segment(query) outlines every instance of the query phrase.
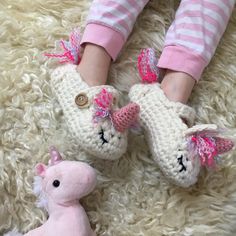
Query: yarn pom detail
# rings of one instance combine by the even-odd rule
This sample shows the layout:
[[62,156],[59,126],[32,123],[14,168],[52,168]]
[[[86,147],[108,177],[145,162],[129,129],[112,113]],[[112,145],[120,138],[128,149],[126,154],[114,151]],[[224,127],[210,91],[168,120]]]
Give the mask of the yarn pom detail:
[[113,100],[113,96],[112,93],[108,92],[104,87],[100,92],[101,93],[98,93],[94,99],[94,105],[95,109],[93,117],[94,122],[97,123],[102,119],[109,117],[110,117],[111,113],[112,104]]
[[142,49],[139,55],[138,56],[138,70],[141,78],[143,82],[148,83],[158,82],[159,78],[159,71],[157,65],[158,61],[155,55],[155,50],[152,48],[145,48],[147,49]]
[[220,159],[219,155],[223,154],[232,150],[234,146],[234,142],[232,140],[224,138],[211,136],[203,133],[198,133],[200,134],[195,134],[190,137],[190,146],[193,152],[197,153],[197,154],[200,159],[201,163],[201,165],[210,168],[215,168],[220,160]]
[[81,53],[80,42],[81,40],[80,33],[79,29],[76,29],[71,32],[69,37],[69,41],[61,40],[60,39],[59,44],[61,48],[63,51],[59,53],[45,53],[44,55],[50,58],[55,58],[59,59],[59,63],[66,63],[79,64],[81,59]]

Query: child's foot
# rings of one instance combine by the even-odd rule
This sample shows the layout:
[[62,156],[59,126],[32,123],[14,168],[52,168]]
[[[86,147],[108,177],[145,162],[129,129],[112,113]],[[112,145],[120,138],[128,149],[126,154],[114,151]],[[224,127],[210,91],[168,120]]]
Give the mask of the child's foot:
[[231,141],[218,137],[217,125],[197,125],[192,128],[187,128],[192,126],[194,122],[195,113],[193,109],[181,103],[169,101],[160,87],[159,83],[153,83],[151,84],[137,84],[132,87],[129,94],[131,101],[137,103],[140,107],[139,120],[141,125],[144,129],[146,137],[154,159],[157,163],[164,174],[169,180],[175,184],[183,187],[187,187],[195,183],[200,170],[201,164],[206,165],[213,166],[216,156],[232,149],[233,145]]
[[55,69],[51,76],[51,85],[63,110],[65,117],[66,117],[69,129],[78,142],[79,145],[87,152],[97,157],[105,159],[117,159],[126,151],[127,145],[127,128],[133,123],[137,116],[139,108],[136,104],[130,104],[121,109],[118,109],[118,102],[119,96],[118,91],[111,86],[106,85],[90,87],[82,80],[80,75],[76,69],[76,65],[69,64]]

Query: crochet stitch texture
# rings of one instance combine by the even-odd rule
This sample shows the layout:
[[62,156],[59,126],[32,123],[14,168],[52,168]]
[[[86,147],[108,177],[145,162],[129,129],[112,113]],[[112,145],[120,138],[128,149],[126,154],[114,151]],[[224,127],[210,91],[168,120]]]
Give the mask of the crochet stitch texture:
[[[68,124],[69,129],[74,138],[77,140],[79,145],[87,152],[99,158],[106,159],[117,159],[126,151],[127,145],[127,131],[122,132],[116,131],[110,119],[105,119],[97,123],[93,123],[94,105],[93,101],[96,95],[101,92],[101,90],[105,88],[108,92],[112,94],[116,101],[113,105],[114,110],[118,109],[117,102],[119,98],[119,95],[116,89],[111,86],[100,86],[90,87],[82,80],[80,75],[76,70],[76,65],[68,64],[56,68],[51,75],[51,86],[62,108]],[[75,100],[76,96],[80,99],[76,105]]]
[[169,101],[160,87],[158,83],[153,83],[151,84],[137,84],[132,87],[129,94],[131,101],[137,103],[140,107],[139,119],[140,125],[144,128],[147,140],[154,159],[157,163],[164,174],[172,183],[183,187],[187,187],[195,183],[200,170],[200,162],[198,158],[193,158],[189,155],[187,142],[185,132],[189,127],[183,122],[183,118],[189,126],[192,126],[194,121],[195,113],[193,109],[183,104]]

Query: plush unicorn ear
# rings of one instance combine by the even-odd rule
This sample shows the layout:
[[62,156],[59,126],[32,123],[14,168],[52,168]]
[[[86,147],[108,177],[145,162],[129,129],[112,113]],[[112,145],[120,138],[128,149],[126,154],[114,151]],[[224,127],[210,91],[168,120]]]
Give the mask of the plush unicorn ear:
[[40,163],[36,165],[35,170],[36,175],[41,177],[45,177],[45,173],[47,168],[47,166],[41,163]]
[[187,130],[186,135],[188,140],[189,146],[190,151],[195,155],[198,155],[200,159],[203,166],[210,167],[215,167],[217,163],[219,160],[219,155],[223,154],[233,149],[234,147],[234,143],[232,139],[225,137],[223,137],[224,133],[219,131],[218,127],[217,126],[212,124],[213,125],[197,125]]
[[53,147],[50,147],[49,151],[51,159],[49,161],[49,165],[54,165],[63,160],[62,159],[62,158],[60,154],[55,147],[51,146]]

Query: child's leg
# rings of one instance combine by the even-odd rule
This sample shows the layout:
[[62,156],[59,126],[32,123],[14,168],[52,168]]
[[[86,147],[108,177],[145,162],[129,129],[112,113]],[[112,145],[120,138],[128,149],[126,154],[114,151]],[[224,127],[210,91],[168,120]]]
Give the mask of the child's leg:
[[115,60],[131,31],[138,15],[142,10],[148,1],[146,0],[135,1],[131,0],[109,1],[95,0],[92,5],[90,11],[88,18],[88,22],[81,43],[85,47],[83,56],[78,68],[79,71],[84,81],[90,86],[101,85],[106,83],[109,68],[111,60]]
[[226,1],[222,0],[208,0],[204,1],[200,0],[182,0],[181,2],[174,21],[167,32],[164,48],[159,61],[158,66],[167,70],[161,85],[167,97],[171,100],[186,103],[190,95],[195,82],[200,79],[203,69],[208,65],[225,30],[230,16],[234,6],[235,1],[233,0]]
[[83,56],[80,63],[77,68],[78,71],[85,82],[90,86],[95,86],[102,85],[106,84],[106,82],[110,65],[111,61],[111,57],[103,47],[94,44],[86,43],[84,51]]
[[193,88],[195,84],[195,81],[193,77],[186,73],[177,71],[167,70],[165,73],[165,75],[161,84],[161,87],[164,91],[167,97],[172,101],[176,102],[187,103],[188,99],[190,96]]

